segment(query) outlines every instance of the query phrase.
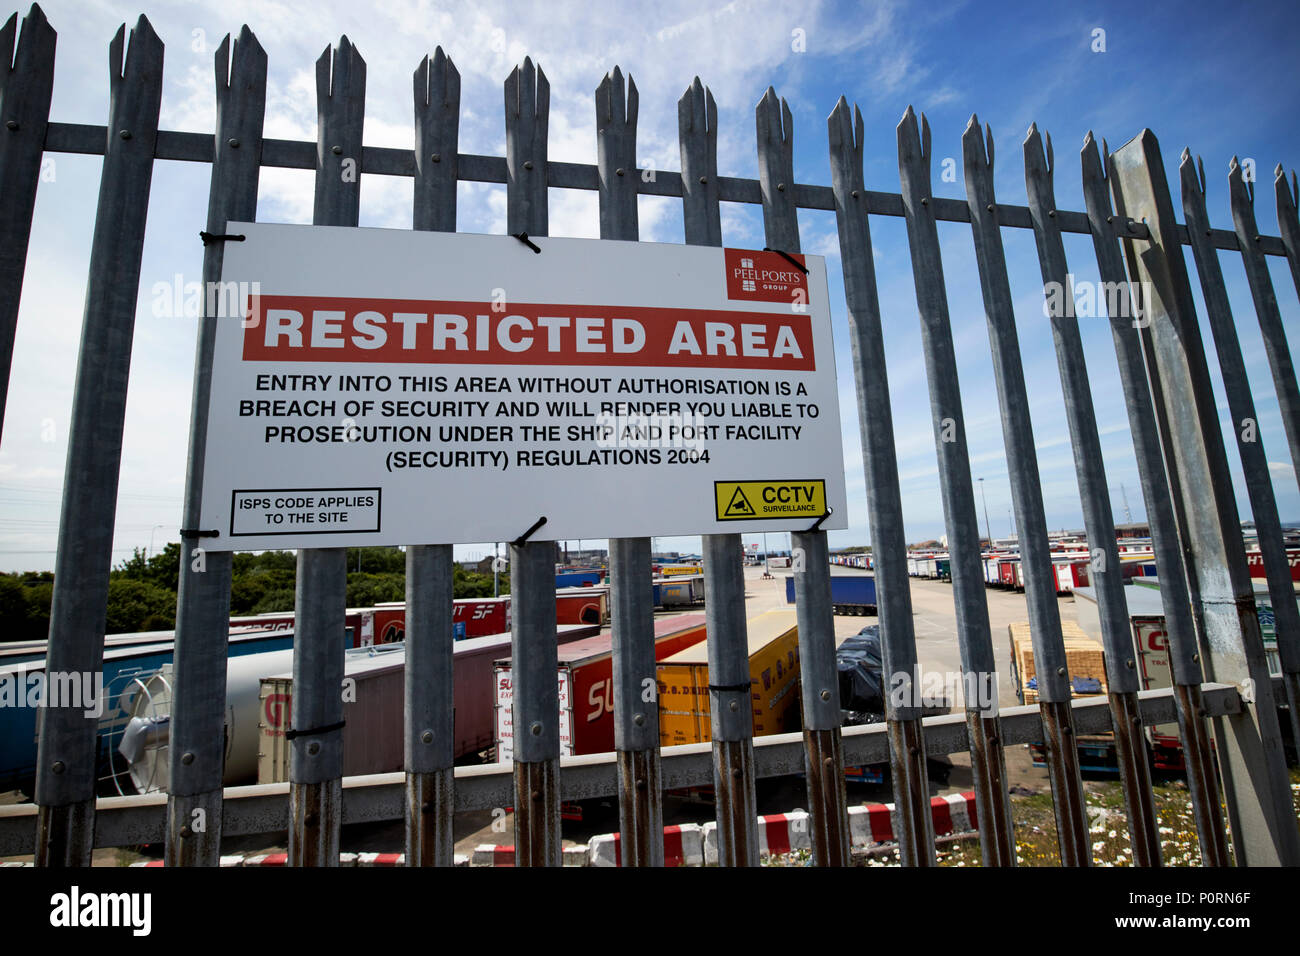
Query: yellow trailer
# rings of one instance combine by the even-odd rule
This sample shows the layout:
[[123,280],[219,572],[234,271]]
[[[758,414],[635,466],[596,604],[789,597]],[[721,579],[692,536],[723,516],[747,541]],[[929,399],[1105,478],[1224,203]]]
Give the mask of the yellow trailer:
[[[798,635],[795,610],[773,610],[749,619],[747,626],[754,736],[762,736],[796,730],[800,721]],[[708,661],[706,641],[659,661],[658,669],[660,744],[670,746],[711,741],[711,726]]]

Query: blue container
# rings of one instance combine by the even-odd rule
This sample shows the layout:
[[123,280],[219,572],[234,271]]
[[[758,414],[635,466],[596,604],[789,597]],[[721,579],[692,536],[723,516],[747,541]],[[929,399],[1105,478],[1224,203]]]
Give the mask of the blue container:
[[[830,579],[831,583],[831,600],[835,613],[852,614],[862,614],[868,608],[874,609],[877,603],[874,575],[832,575]],[[794,578],[791,576],[786,578],[786,591],[787,603],[795,604]]]
[[556,573],[556,587],[587,587],[597,585],[601,582],[602,571],[596,570],[583,570],[581,571],[562,571]]
[[[32,676],[38,673],[43,677],[46,663],[43,657],[20,663],[7,663],[0,670],[0,681],[8,685],[6,692],[21,688],[23,697],[12,706],[0,707],[0,790],[19,789],[32,794],[37,756],[36,726],[39,707],[32,706],[28,695],[33,686]],[[104,652],[103,673],[103,709],[98,723],[99,775],[103,776],[110,765],[110,741],[119,742],[121,731],[129,719],[128,708],[133,679],[146,679],[172,660],[174,638],[164,637],[154,643],[109,649]],[[230,657],[292,648],[293,630],[276,630],[244,635],[231,635],[229,646]]]

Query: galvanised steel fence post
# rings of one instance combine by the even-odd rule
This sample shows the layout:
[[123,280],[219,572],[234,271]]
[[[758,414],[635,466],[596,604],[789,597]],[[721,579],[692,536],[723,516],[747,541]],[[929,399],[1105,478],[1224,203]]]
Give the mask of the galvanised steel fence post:
[[1148,283],[1147,323],[1141,333],[1168,470],[1178,474],[1181,500],[1180,535],[1192,574],[1199,585],[1199,600],[1204,622],[1206,676],[1212,681],[1236,684],[1242,691],[1241,713],[1215,719],[1215,736],[1236,860],[1239,865],[1300,865],[1300,850],[1272,688],[1266,663],[1225,450],[1163,163],[1155,136],[1146,130],[1113,153],[1111,183],[1117,216],[1145,222],[1148,239],[1124,238],[1130,280]]
[[[290,775],[289,863],[294,866],[334,867],[339,865],[341,802],[344,652],[347,574],[346,549],[340,548],[298,550],[297,567]],[[334,50],[327,48],[316,63],[318,133],[313,224],[355,227],[358,223],[366,72],[365,62],[345,36]]]
[[1024,144],[1026,186],[1061,382],[1090,555],[1089,573],[1097,598],[1118,763],[1135,866],[1158,866],[1161,862],[1159,833],[1152,791],[1147,743],[1138,705],[1139,680],[1107,482],[1080,331],[1074,308],[1074,296],[1056,209],[1053,181],[1055,167],[1050,133],[1045,146],[1036,126],[1032,124]]
[[1080,773],[1071,706],[1072,693],[1056,595],[1056,582],[1047,534],[1032,427],[993,186],[993,142],[990,129],[987,144],[973,115],[962,137],[967,198],[993,359],[1021,560],[1024,571],[1039,700],[1044,724],[1045,757],[1051,778],[1062,866],[1091,866],[1088,823]]
[[[406,782],[406,866],[453,866],[454,783],[453,546],[427,544],[407,546],[406,581],[404,734]],[[413,229],[428,231],[456,231],[460,76],[454,64],[438,46],[432,58],[425,56],[413,77],[416,142],[413,205]]]
[[1202,672],[1197,640],[1198,618],[1178,536],[1176,474],[1167,475],[1138,331],[1143,322],[1144,297],[1136,300],[1130,293],[1118,240],[1128,225],[1116,220],[1111,203],[1105,164],[1109,162],[1109,149],[1099,151],[1092,133],[1087,134],[1081,152],[1082,180],[1089,228],[1103,288],[1109,289],[1107,308],[1157,568],[1160,572],[1160,589],[1182,747],[1203,866],[1226,866],[1229,862],[1210,736],[1201,694]]
[[[806,770],[813,858],[818,866],[843,866],[849,863],[849,841],[843,759],[840,734],[841,721],[827,534],[814,528],[792,534],[792,570],[796,598]],[[756,108],[757,147],[767,247],[795,256],[801,249],[796,206],[794,202],[793,125],[788,105],[770,87]],[[912,849],[912,832],[905,829],[906,857]],[[792,310],[806,312],[806,304],[791,302]],[[900,819],[911,820],[911,814],[900,814]]]
[[[609,540],[611,621],[613,648],[615,746],[618,754],[619,784],[620,858],[623,867],[662,866],[664,860],[662,803],[659,767],[659,734],[653,606],[651,539],[642,537]],[[596,107],[601,239],[638,240],[636,134],[639,100],[635,84],[629,75],[625,93],[623,73],[617,66],[601,80],[595,95]]]
[[[205,531],[200,524],[213,359],[219,323],[240,321],[241,315],[226,314],[229,298],[221,285],[225,240],[210,240],[204,249],[203,271],[205,308],[196,345],[186,496],[182,523],[169,747],[168,836],[165,857],[167,865],[218,866],[220,858],[229,622],[233,552],[204,550]],[[215,54],[217,114],[206,232],[216,236],[227,234],[227,222],[252,222],[256,217],[266,90],[267,56],[246,25],[232,45],[228,35]]]
[[[163,46],[146,17],[140,16],[128,42],[124,24],[110,44],[110,112],[92,246],[65,473],[45,675],[101,675],[111,560],[129,368],[162,88]],[[38,718],[38,748],[35,796],[39,811],[35,859],[40,866],[90,866],[94,837],[95,790],[99,755],[98,720],[89,701],[60,701],[56,707],[43,695]]]
[[[560,866],[562,853],[559,775],[559,720],[554,541],[521,540],[511,544],[512,646],[515,805],[514,812],[516,866]],[[522,67],[512,71],[504,86],[507,166],[507,229],[513,235],[545,236],[548,231],[548,183],[547,136],[549,109],[549,84],[542,70],[526,58]],[[521,244],[520,255],[534,254]]]

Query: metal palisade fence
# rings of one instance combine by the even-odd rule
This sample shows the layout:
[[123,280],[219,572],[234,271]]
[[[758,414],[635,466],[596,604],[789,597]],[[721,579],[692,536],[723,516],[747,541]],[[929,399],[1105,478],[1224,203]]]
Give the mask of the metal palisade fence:
[[[254,220],[261,167],[315,170],[315,224],[356,226],[362,175],[414,178],[413,229],[455,232],[457,181],[505,183],[510,234],[545,237],[549,189],[597,190],[601,239],[638,240],[637,195],[681,197],[687,244],[721,246],[721,202],[761,204],[768,249],[799,252],[798,208],[833,210],[837,216],[856,382],[885,671],[912,675],[917,659],[882,327],[870,233],[872,216],[903,217],[910,245],[951,565],[961,664],[968,686],[984,686],[996,669],[937,222],[970,223],[989,331],[1039,676],[1038,706],[999,712],[996,700],[967,700],[965,719],[931,718],[891,701],[885,727],[840,728],[826,534],[816,528],[793,535],[805,558],[795,574],[804,738],[753,739],[739,534],[704,537],[712,748],[660,754],[657,701],[642,692],[655,667],[650,538],[610,540],[616,752],[560,766],[553,550],[542,521],[513,544],[514,767],[452,769],[452,546],[439,542],[408,542],[404,774],[341,780],[345,551],[337,548],[299,551],[289,785],[222,790],[223,716],[231,578],[230,552],[203,553],[199,515],[217,315],[211,304],[198,333],[183,540],[179,589],[167,806],[151,795],[95,805],[96,722],[77,707],[42,707],[35,806],[0,808],[0,853],[35,852],[39,865],[88,865],[94,847],[165,842],[167,865],[217,865],[222,836],[287,831],[292,865],[337,866],[341,823],[405,818],[407,866],[451,865],[454,812],[513,805],[518,865],[560,865],[560,800],[618,794],[623,866],[664,865],[662,790],[710,784],[716,788],[720,864],[757,863],[756,777],[805,772],[815,863],[841,866],[850,859],[844,764],[890,761],[902,862],[919,867],[935,863],[926,756],[970,751],[984,863],[1016,865],[1004,751],[1010,744],[1044,741],[1063,863],[1088,866],[1092,858],[1075,735],[1113,729],[1136,863],[1162,862],[1142,726],[1178,720],[1203,861],[1229,863],[1221,796],[1237,864],[1300,864],[1273,682],[1268,673],[1222,435],[1181,246],[1192,247],[1234,422],[1256,418],[1218,260],[1221,250],[1243,256],[1293,458],[1300,466],[1300,396],[1265,258],[1285,256],[1300,291],[1300,236],[1294,183],[1276,171],[1280,238],[1257,234],[1253,185],[1234,164],[1229,183],[1234,231],[1209,226],[1204,173],[1182,155],[1183,224],[1177,221],[1156,139],[1148,130],[1112,153],[1088,134],[1081,155],[1086,212],[1056,209],[1052,140],[1032,127],[1023,145],[1028,206],[1001,204],[993,192],[994,141],[973,118],[963,137],[966,202],[932,196],[929,124],[909,109],[897,127],[900,192],[868,191],[863,178],[863,118],[842,98],[828,117],[830,187],[793,181],[791,110],[770,88],[756,106],[758,180],[717,175],[717,107],[698,77],[678,101],[682,171],[643,176],[635,163],[639,93],[617,68],[596,87],[597,164],[548,161],[549,81],[529,59],[505,80],[505,158],[459,153],[460,74],[440,49],[414,71],[414,151],[363,146],[366,63],[345,37],[317,61],[318,142],[263,139],[268,58],[247,26],[215,52],[216,128],[212,135],[158,130],[164,46],[144,17],[110,43],[111,114],[103,127],[50,122],[55,33],[37,6],[0,29],[0,347],[6,388],[42,156],[50,151],[104,156],[65,478],[48,653],[51,671],[100,670],[128,373],[152,168],[159,158],[212,164],[202,278],[220,281],[226,223]],[[1002,236],[1005,228],[1033,230],[1050,309],[1106,650],[1109,699],[1073,702]],[[1167,614],[1174,688],[1140,697],[1107,487],[1062,234],[1091,235],[1102,282],[1113,291],[1108,310]],[[1237,435],[1269,585],[1291,721],[1298,718],[1300,623],[1263,443]]]

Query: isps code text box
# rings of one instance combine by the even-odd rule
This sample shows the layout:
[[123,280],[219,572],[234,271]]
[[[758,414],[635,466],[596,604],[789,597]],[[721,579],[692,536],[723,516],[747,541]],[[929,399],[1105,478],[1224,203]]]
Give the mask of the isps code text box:
[[232,491],[231,536],[279,535],[289,531],[300,534],[373,533],[381,530],[381,488],[350,488],[313,488],[236,490]]

